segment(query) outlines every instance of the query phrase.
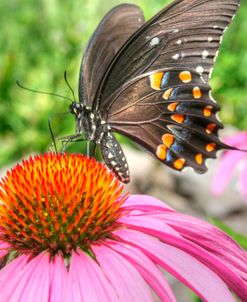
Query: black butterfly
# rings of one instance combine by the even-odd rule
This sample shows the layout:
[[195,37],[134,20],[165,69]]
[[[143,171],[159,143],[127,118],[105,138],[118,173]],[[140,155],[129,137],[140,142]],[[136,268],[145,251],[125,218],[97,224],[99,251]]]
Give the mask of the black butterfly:
[[76,134],[72,140],[78,138],[84,131],[86,140],[91,141],[100,146],[103,158],[106,164],[122,182],[129,183],[129,168],[124,154],[112,132],[115,131],[125,135],[151,153],[162,162],[174,169],[181,170],[187,166],[193,167],[196,172],[203,173],[207,170],[205,163],[206,158],[215,158],[217,150],[233,148],[221,142],[218,137],[218,130],[224,127],[216,116],[219,107],[211,96],[211,89],[208,83],[223,34],[239,7],[239,0],[176,0],[160,12],[149,21],[145,23],[142,10],[135,5],[125,4],[113,8],[103,19],[90,40],[81,64],[79,84],[79,102],[73,102],[70,107],[70,112],[76,115]]

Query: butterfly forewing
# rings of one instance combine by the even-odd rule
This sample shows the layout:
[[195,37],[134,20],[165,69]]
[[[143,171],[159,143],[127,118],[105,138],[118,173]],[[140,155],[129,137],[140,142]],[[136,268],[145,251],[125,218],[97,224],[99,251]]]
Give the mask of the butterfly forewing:
[[135,5],[127,4],[123,4],[112,9],[103,19],[95,31],[88,45],[84,56],[82,60],[79,83],[79,96],[80,102],[91,105],[98,87],[107,68],[115,55],[133,33],[143,25],[144,21],[144,17],[141,9]]
[[[106,73],[97,95],[101,97],[99,106],[104,107],[106,101],[110,95],[132,78],[151,70],[170,67],[182,69],[183,68],[200,73],[207,82],[215,60],[223,33],[228,26],[236,12],[239,6],[239,0],[181,0],[174,2],[155,16],[148,22],[143,25],[128,41],[116,56]],[[94,107],[97,102],[95,98]]]

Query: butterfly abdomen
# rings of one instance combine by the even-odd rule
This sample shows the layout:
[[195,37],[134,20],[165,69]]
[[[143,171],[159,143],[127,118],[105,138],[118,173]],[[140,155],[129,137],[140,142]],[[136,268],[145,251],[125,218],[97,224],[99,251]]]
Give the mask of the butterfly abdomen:
[[125,183],[129,183],[129,170],[128,166],[127,161],[120,145],[113,135],[110,131],[103,133],[103,135],[100,144],[102,156],[106,164],[115,174],[119,179],[121,181]]

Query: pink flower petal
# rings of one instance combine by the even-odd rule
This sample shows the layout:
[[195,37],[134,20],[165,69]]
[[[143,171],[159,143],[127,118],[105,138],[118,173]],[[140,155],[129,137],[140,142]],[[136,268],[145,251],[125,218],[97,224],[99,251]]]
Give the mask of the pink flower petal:
[[234,300],[230,292],[223,281],[211,270],[206,266],[190,255],[177,248],[161,242],[155,238],[137,231],[133,231],[125,229],[123,230],[116,231],[117,235],[121,237],[124,241],[139,248],[155,262],[168,271],[198,294],[199,297],[208,302],[233,302]]
[[240,181],[241,191],[244,198],[247,203],[247,157],[245,163],[245,164],[242,169],[240,173],[240,179],[239,179]]
[[59,302],[68,301],[72,302],[71,295],[68,291],[68,274],[63,258],[60,256],[56,256],[50,264],[49,266],[50,270],[49,269],[50,289],[49,302]]
[[185,238],[208,251],[222,261],[231,267],[231,269],[237,271],[235,272],[245,280],[247,280],[247,255],[236,242],[232,240],[229,236],[219,229],[208,223],[196,218],[178,213],[173,213],[169,215],[163,214],[162,220],[167,224],[168,224],[177,231]]
[[[130,228],[141,231],[164,240],[165,242],[177,247],[195,257],[199,260],[218,273],[218,274],[238,296],[242,298],[247,296],[247,283],[243,280],[247,280],[246,275],[246,266],[247,268],[246,254],[231,238],[221,231],[207,223],[195,218],[174,212],[175,213],[153,214],[156,218],[150,218],[148,214],[141,215],[134,217],[129,217],[129,223],[127,219],[125,223]],[[169,232],[169,228],[167,228],[167,224],[171,224],[169,225],[181,234],[177,237],[175,232]],[[180,237],[182,235],[192,241],[188,241]],[[184,218],[177,221],[176,217],[182,217]],[[162,220],[158,224],[157,220],[158,218]],[[206,238],[202,240],[204,233]],[[216,248],[218,244],[220,248]]]
[[0,271],[0,293],[1,293],[5,283],[7,284],[13,280],[13,276],[15,276],[19,274],[24,268],[29,258],[28,256],[24,255],[18,257],[12,261],[3,268]]
[[128,198],[122,206],[122,208],[126,208],[136,210],[141,210],[145,212],[155,210],[170,211],[168,212],[175,211],[175,210],[170,207],[163,202],[157,199],[150,196],[144,195],[132,195],[128,197]]
[[24,268],[18,274],[14,273],[11,282],[4,282],[1,286],[0,290],[1,294],[1,302],[16,302],[14,301],[23,302],[45,302],[49,301],[49,257],[47,253],[42,253],[28,262]]
[[153,288],[154,292],[158,295],[161,301],[171,302],[175,302],[176,300],[172,291],[168,283],[165,279],[164,276],[152,261],[143,253],[138,249],[132,246],[131,246],[111,240],[107,240],[107,245],[114,250],[119,253],[133,265],[140,273],[149,285]]
[[[247,254],[240,246],[225,233],[216,227],[200,219],[174,212],[175,213],[163,213],[145,214],[133,217],[131,216],[121,220],[128,226],[137,230],[145,231],[149,234],[159,236],[160,239],[165,238],[167,242],[167,233],[176,235],[176,233],[196,244],[198,248],[201,247],[215,256],[220,260],[221,259],[225,264],[229,265],[245,280],[247,280]],[[169,231],[168,225],[172,228],[173,232],[176,231],[175,234]],[[152,221],[152,227],[150,227],[150,219],[155,219]],[[157,222],[158,218],[161,222]]]
[[225,143],[231,146],[233,146],[239,148],[247,148],[247,132],[237,132],[237,133],[230,136],[227,136],[223,139]]
[[69,291],[72,295],[68,301],[79,302],[98,302],[114,302],[119,300],[112,286],[105,276],[98,264],[91,258],[84,253],[85,252],[78,251],[78,253],[73,253],[72,256],[71,263],[69,271]]
[[117,302],[137,302],[135,301],[149,302],[154,301],[148,286],[142,277],[131,263],[118,253],[101,244],[102,245],[93,246],[92,248],[98,262],[107,278],[113,286],[117,294],[118,298]]
[[[160,219],[156,218],[152,219],[149,214],[145,215],[133,215],[133,217],[131,212],[129,216],[125,216],[119,219],[119,223],[120,222],[130,227],[134,227],[134,229],[146,232],[146,230],[162,230],[162,232],[166,232],[167,233],[172,234],[178,237],[182,237],[181,236],[175,229],[164,223],[165,222]],[[160,213],[156,214],[159,215]]]
[[234,151],[229,151],[225,153],[218,166],[212,182],[212,193],[216,196],[218,196],[223,193],[224,190],[231,178],[234,171],[234,170],[241,159],[247,155],[242,152]]
[[5,256],[9,251],[9,249],[8,251],[9,245],[5,242],[0,241],[0,261],[1,259],[1,258]]

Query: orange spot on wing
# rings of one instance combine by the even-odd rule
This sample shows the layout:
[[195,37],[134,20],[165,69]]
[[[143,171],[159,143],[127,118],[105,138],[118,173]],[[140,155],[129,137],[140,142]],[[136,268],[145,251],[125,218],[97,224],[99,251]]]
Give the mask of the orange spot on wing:
[[171,116],[171,119],[177,122],[178,123],[182,124],[184,122],[185,118],[185,116],[181,114],[175,114]]
[[179,76],[180,80],[184,83],[188,83],[191,82],[192,78],[192,76],[190,72],[188,71],[182,71],[184,72],[180,72]]
[[168,105],[168,110],[172,112],[174,112],[175,111],[178,104],[178,103],[175,102]]
[[212,113],[212,111],[213,107],[209,105],[210,106],[206,106],[203,111],[203,115],[206,117],[209,117]]
[[203,157],[201,153],[197,154],[195,157],[196,161],[200,166],[203,162]]
[[200,99],[202,97],[202,93],[199,87],[194,87],[193,90],[193,95],[195,99]]
[[163,145],[159,145],[156,150],[156,155],[160,160],[164,160],[166,159],[167,147]]
[[215,128],[216,126],[216,124],[212,123],[208,124],[208,125],[205,130],[207,132],[205,133],[211,134]]
[[159,72],[151,75],[150,76],[151,87],[156,90],[160,90],[162,79],[164,74],[163,72]]
[[165,146],[169,148],[174,142],[174,136],[171,134],[165,134],[162,136],[162,140]]
[[171,88],[167,90],[166,90],[164,94],[163,93],[163,98],[166,100],[168,100],[170,96],[173,89]]
[[177,159],[173,164],[174,168],[178,170],[180,170],[184,167],[185,161],[185,159],[181,158]]
[[208,152],[213,152],[214,151],[216,147],[216,143],[209,143],[208,145],[207,143],[206,150]]

